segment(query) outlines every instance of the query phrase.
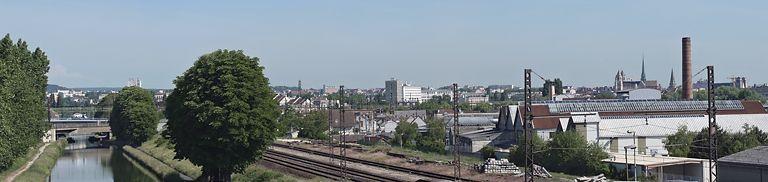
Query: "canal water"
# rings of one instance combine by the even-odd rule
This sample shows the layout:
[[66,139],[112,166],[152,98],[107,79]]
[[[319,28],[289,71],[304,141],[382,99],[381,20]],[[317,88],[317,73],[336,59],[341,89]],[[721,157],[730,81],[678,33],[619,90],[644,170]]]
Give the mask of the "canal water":
[[152,175],[149,171],[125,156],[121,150],[115,147],[102,148],[98,148],[98,144],[94,143],[88,141],[86,136],[73,136],[75,142],[68,145],[62,155],[57,161],[48,180],[54,182],[90,182],[113,181],[160,181]]

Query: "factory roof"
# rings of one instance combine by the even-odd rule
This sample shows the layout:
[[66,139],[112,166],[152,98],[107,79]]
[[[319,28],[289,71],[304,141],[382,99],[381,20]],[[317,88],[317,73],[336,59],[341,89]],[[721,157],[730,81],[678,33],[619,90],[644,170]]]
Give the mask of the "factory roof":
[[768,166],[768,146],[759,146],[730,155],[718,159],[719,162],[737,163],[744,164],[748,164],[760,166]]
[[[549,106],[549,112],[554,113],[591,112],[627,112],[650,111],[693,111],[706,110],[708,106],[707,101],[671,101],[649,100],[632,100],[622,101],[613,100],[609,101],[571,101],[549,102],[543,103]],[[733,100],[722,100],[715,103],[718,110],[743,110],[744,108],[741,101]]]
[[[666,136],[674,134],[677,130],[679,126],[687,126],[688,131],[699,131],[703,128],[708,127],[708,117],[704,115],[698,115],[687,117],[664,117],[660,116],[645,118],[615,119],[601,119],[599,126],[600,137],[633,137],[626,132],[629,131],[635,131],[637,136],[658,137]],[[723,130],[730,132],[738,132],[742,131],[745,124],[755,126],[762,130],[768,130],[768,114],[737,114],[733,115],[716,115],[717,123]]]
[[672,157],[656,155],[657,156],[649,155],[642,155],[638,154],[634,157],[632,154],[626,155],[623,153],[608,153],[610,157],[607,159],[602,160],[603,162],[624,164],[627,161],[634,163],[635,158],[637,165],[650,167],[650,168],[666,166],[670,166],[684,164],[695,164],[708,163],[708,159],[685,158],[679,157]]

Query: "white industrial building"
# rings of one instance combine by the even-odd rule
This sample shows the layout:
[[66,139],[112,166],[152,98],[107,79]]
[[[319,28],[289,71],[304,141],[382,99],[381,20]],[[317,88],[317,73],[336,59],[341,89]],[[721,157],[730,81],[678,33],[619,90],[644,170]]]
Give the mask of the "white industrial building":
[[[611,100],[609,101],[550,101],[534,103],[532,107],[534,130],[538,136],[545,140],[550,140],[552,133],[573,130],[579,132],[589,141],[597,143],[609,152],[619,152],[625,146],[634,145],[638,147],[637,152],[643,154],[668,155],[663,142],[666,137],[675,133],[680,126],[686,126],[689,131],[699,131],[708,126],[708,118],[706,114],[707,101],[671,101],[649,100]],[[726,131],[731,132],[740,132],[745,124],[756,126],[762,130],[768,130],[768,113],[758,101],[716,101],[718,112],[716,117],[718,125]],[[508,106],[502,108],[499,114],[499,126],[513,129],[519,139],[523,130],[522,123],[522,109],[516,109],[521,106]]]

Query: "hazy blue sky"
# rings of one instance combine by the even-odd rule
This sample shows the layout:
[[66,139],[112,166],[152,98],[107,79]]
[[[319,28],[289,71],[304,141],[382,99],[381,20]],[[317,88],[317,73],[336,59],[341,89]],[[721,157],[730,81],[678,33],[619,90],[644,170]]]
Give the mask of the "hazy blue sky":
[[383,87],[385,80],[394,77],[424,86],[440,86],[455,82],[462,84],[521,84],[523,68],[529,67],[546,77],[561,77],[567,85],[612,85],[616,70],[623,69],[632,78],[639,79],[641,54],[645,53],[648,79],[658,79],[665,87],[668,83],[671,69],[675,70],[677,83],[680,83],[680,37],[692,35],[694,71],[710,64],[716,65],[718,81],[726,81],[728,76],[747,76],[749,83],[766,83],[768,53],[768,3],[764,1],[744,2],[716,1],[537,1],[528,3],[507,1],[260,1],[155,1],[94,1],[0,1],[0,33],[10,33],[14,39],[22,38],[34,46],[42,47],[48,54],[51,61],[50,83],[73,87],[124,86],[130,77],[140,77],[148,88],[171,88],[173,79],[189,67],[200,55],[218,49],[243,49],[248,55],[260,57],[272,85],[294,85],[301,79],[305,86],[319,87],[323,84],[353,87]]

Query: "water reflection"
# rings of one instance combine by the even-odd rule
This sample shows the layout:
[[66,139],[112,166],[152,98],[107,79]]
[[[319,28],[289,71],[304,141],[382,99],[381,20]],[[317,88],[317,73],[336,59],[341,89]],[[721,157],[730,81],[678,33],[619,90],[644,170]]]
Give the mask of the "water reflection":
[[97,148],[75,149],[73,148],[80,148],[87,144],[80,143],[88,141],[77,140],[77,142],[70,144],[59,159],[53,169],[50,177],[50,181],[57,182],[62,181],[66,182],[73,181],[81,181],[85,182],[96,181],[158,181],[145,169],[130,162],[119,149],[113,147],[107,148]]

